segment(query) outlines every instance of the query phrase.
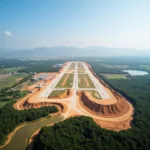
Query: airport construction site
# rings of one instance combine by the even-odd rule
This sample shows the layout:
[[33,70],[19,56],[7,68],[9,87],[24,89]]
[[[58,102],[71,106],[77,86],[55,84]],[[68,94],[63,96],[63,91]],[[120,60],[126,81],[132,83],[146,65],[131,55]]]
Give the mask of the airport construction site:
[[[116,91],[111,88],[98,76],[96,74],[92,69],[90,65],[84,62],[72,62],[66,62],[59,72],[53,73],[43,73],[37,74],[32,78],[35,80],[34,84],[26,87],[29,92],[29,94],[23,98],[19,100],[14,104],[14,108],[18,110],[28,109],[33,108],[39,108],[45,106],[51,106],[53,105],[59,108],[59,115],[63,116],[65,120],[70,117],[78,116],[82,115],[92,117],[94,121],[102,127],[108,129],[118,131],[127,129],[131,127],[131,124],[133,112],[133,106],[121,95]],[[39,78],[41,80],[36,80]]]

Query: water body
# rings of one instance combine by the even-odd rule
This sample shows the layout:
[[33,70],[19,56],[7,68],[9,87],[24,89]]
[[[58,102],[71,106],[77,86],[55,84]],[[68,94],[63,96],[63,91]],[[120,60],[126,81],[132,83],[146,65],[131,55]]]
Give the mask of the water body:
[[53,116],[50,118],[46,118],[40,121],[32,123],[29,123],[25,125],[16,131],[11,139],[11,141],[4,147],[0,149],[2,150],[25,150],[27,146],[27,142],[28,140],[34,132],[40,128],[41,128],[52,123],[55,123],[60,121],[64,118],[61,116]]
[[149,73],[145,71],[135,70],[123,70],[123,71],[128,73],[132,76],[144,76],[149,74]]

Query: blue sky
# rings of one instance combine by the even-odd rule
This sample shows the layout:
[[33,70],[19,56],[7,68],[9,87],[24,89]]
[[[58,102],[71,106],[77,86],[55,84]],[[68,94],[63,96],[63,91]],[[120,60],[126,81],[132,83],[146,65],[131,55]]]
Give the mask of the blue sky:
[[121,48],[129,48],[146,49],[150,49],[150,0],[10,0],[0,0],[0,47],[11,48],[21,48],[21,49],[38,47],[65,46],[75,46],[79,47],[96,46],[101,46]]

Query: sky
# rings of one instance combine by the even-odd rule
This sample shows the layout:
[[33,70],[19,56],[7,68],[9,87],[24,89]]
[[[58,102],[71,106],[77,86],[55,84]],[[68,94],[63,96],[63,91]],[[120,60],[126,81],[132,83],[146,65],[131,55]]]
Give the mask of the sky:
[[144,49],[150,52],[150,0],[10,0],[0,0],[0,48],[12,48],[23,49],[39,47],[65,46],[86,47],[93,46],[97,46],[117,48],[129,48]]

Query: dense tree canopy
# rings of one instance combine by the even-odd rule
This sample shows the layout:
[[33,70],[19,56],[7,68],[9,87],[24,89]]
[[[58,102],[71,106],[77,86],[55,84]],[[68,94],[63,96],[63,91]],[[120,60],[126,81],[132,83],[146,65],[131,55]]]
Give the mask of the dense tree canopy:
[[15,127],[21,123],[28,121],[32,121],[40,118],[43,117],[47,116],[49,113],[53,113],[58,111],[57,107],[53,106],[38,108],[40,109],[35,109],[33,108],[28,110],[18,111],[13,108],[12,103],[6,105],[1,109],[0,110],[0,145],[3,144],[6,139],[8,134],[12,131],[13,131]]
[[90,62],[95,72],[110,86],[114,89],[118,91],[132,103],[135,109],[134,112],[133,120],[132,124],[132,128],[124,131],[116,132],[104,129],[100,127],[95,123],[94,123],[92,119],[87,117],[77,117],[69,119],[57,124],[52,127],[43,127],[34,143],[34,150],[57,150],[61,149],[82,150],[90,150],[92,149],[103,150],[149,150],[150,148],[150,76],[140,77],[131,77],[126,80],[116,79],[118,80],[109,80],[100,74],[104,72],[109,73],[120,73],[115,69],[110,69],[103,67],[101,67],[99,62]]

